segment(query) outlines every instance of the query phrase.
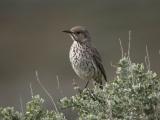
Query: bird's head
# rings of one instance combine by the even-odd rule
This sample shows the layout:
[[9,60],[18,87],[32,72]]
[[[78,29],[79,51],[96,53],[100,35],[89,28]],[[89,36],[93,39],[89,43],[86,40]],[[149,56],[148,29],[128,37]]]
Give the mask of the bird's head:
[[91,39],[88,31],[85,27],[81,26],[76,26],[74,27],[69,30],[66,30],[62,31],[70,35],[73,40],[78,42],[82,44],[85,43],[90,43]]

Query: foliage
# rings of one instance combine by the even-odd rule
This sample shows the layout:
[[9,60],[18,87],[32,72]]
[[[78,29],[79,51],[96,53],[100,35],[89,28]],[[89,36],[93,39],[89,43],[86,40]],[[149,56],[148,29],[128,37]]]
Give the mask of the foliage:
[[16,111],[15,111],[13,107],[7,107],[5,108],[0,108],[0,120],[20,120],[22,116],[22,114]]
[[33,97],[31,101],[26,104],[26,111],[23,116],[22,113],[20,113],[13,110],[15,109],[10,107],[4,108],[0,108],[0,120],[66,120],[62,113],[51,111],[45,110],[42,106],[42,105],[44,101],[39,95],[37,95]]
[[[60,100],[61,107],[66,109],[71,108],[78,113],[77,119],[82,120],[160,120],[160,77],[154,72],[149,69],[145,69],[144,64],[138,64],[132,63],[129,57],[123,57],[119,62],[116,68],[116,74],[114,80],[110,81],[104,85],[102,90],[97,84],[92,88],[85,88],[84,90],[80,90],[78,86],[75,87],[80,91],[77,94],[71,97],[65,97]],[[42,105],[43,105],[44,100],[37,95],[33,97],[31,101],[26,104],[26,110],[23,114],[14,110],[15,109],[10,107],[4,108],[0,108],[0,120],[66,120],[63,114],[58,112],[45,110]]]
[[79,120],[159,120],[160,118],[160,79],[156,73],[151,71],[152,70],[145,70],[144,65],[142,64],[136,64],[131,62],[129,57],[123,57],[119,62],[119,63],[117,67],[116,76],[114,80],[106,84],[103,89],[101,89],[97,86],[96,86],[92,89],[84,89],[83,91],[76,95],[71,97],[72,98],[66,98],[66,97],[61,100],[62,106],[65,108],[71,107],[73,110],[77,110],[79,115]]

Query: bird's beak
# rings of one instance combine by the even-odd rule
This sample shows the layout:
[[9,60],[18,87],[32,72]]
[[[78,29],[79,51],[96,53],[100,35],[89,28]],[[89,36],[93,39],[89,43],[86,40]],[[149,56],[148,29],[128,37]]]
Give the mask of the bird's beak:
[[64,30],[61,32],[72,34],[73,32],[69,30]]
[[77,41],[77,40],[74,35],[74,34],[75,33],[70,30],[63,30],[62,32],[69,34],[73,40]]

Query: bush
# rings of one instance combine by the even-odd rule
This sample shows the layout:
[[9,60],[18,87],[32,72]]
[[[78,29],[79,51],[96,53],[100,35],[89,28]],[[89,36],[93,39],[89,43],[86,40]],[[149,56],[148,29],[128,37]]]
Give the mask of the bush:
[[61,100],[62,106],[65,108],[72,107],[73,109],[78,111],[79,119],[80,120],[160,120],[160,79],[155,72],[153,72],[150,70],[145,70],[143,64],[136,64],[131,62],[129,57],[123,57],[119,62],[119,63],[117,67],[116,76],[114,80],[106,84],[103,89],[101,89],[97,86],[96,86],[92,89],[84,89],[81,93],[71,97],[72,98],[66,98],[66,97]]
[[14,111],[14,109],[10,107],[4,108],[0,108],[0,120],[66,120],[62,113],[60,113],[52,111],[45,110],[42,106],[42,105],[44,101],[39,95],[37,95],[33,97],[31,101],[26,104],[26,111],[23,116],[22,113],[21,113]]
[[[81,90],[76,86],[79,91],[77,94],[69,98],[65,97],[60,100],[60,104],[62,108],[71,108],[78,113],[78,119],[81,120],[160,120],[160,77],[154,72],[149,69],[145,69],[143,64],[138,64],[132,63],[129,57],[123,57],[119,62],[117,66],[117,71],[114,80],[110,81],[103,86],[103,89],[100,89],[97,85],[92,88],[88,88]],[[26,111],[23,116],[23,114],[14,110],[14,108],[6,107],[8,108],[0,108],[0,120],[66,120],[63,114],[58,112],[45,110],[42,105],[45,101],[38,96],[33,97],[31,101],[26,104]]]

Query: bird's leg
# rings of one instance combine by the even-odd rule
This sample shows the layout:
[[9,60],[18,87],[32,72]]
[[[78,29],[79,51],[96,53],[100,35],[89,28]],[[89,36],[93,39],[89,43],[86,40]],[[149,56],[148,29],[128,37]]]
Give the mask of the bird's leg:
[[102,79],[101,81],[95,81],[94,79],[93,84],[93,86],[97,86],[102,89],[103,89]]
[[87,82],[85,86],[86,89],[89,83],[89,80],[87,80]]

